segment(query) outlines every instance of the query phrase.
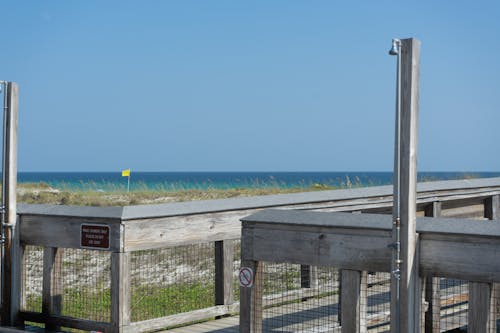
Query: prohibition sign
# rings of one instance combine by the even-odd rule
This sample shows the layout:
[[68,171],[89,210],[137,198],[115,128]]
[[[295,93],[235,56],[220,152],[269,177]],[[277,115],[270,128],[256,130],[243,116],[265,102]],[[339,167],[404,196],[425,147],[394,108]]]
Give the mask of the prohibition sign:
[[241,267],[239,271],[239,280],[240,286],[244,287],[249,288],[253,286],[253,271],[251,268],[247,267]]

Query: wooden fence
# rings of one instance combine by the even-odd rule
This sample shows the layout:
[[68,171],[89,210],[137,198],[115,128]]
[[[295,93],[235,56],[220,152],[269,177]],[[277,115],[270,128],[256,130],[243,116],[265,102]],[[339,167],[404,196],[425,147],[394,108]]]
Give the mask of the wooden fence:
[[[367,288],[366,271],[391,273],[392,245],[394,241],[392,231],[392,216],[383,214],[361,214],[310,212],[287,210],[265,210],[243,219],[241,265],[248,273],[244,281],[253,279],[248,287],[241,287],[240,332],[258,332],[267,331],[263,324],[263,262],[295,264],[337,268],[341,270],[340,313],[338,325],[318,323],[314,330],[333,332],[367,332]],[[430,280],[440,277],[469,281],[468,295],[459,295],[461,299],[452,300],[451,304],[468,302],[468,321],[445,329],[447,330],[467,326],[468,332],[479,333],[497,333],[498,299],[496,283],[500,283],[500,266],[497,261],[500,250],[500,223],[479,221],[475,219],[464,219],[463,216],[493,219],[498,217],[498,195],[465,199],[465,192],[457,196],[458,202],[449,203],[437,197],[420,213],[426,215],[458,215],[460,218],[417,217],[417,279],[414,300],[418,313],[412,314],[417,320],[412,332],[441,332],[441,318],[440,297],[433,288],[439,288],[439,283],[426,287],[426,277]],[[301,312],[296,310],[287,314],[289,323],[296,322],[293,314]]]
[[[144,332],[239,312],[239,303],[235,298],[234,243],[241,237],[241,219],[267,208],[337,212],[390,213],[392,205],[392,186],[375,187],[267,196],[128,207],[81,207],[34,205],[19,205],[16,233],[14,240],[14,281],[20,281],[14,285],[11,311],[18,327],[28,323],[41,323],[48,328],[66,327],[107,332]],[[200,309],[136,321],[131,317],[131,257],[134,252],[181,246],[213,242],[214,253],[213,268],[215,273],[213,305]],[[109,320],[98,320],[67,315],[61,307],[63,263],[60,254],[63,249],[102,251],[109,254]],[[420,183],[418,189],[418,216],[470,217],[484,219],[496,219],[499,210],[500,178]],[[487,240],[486,251],[496,251],[496,236],[477,233],[466,237],[461,233],[451,235],[445,234],[441,220],[434,226],[432,221],[425,221],[425,231],[429,234],[420,240],[430,252],[421,252],[421,258],[426,258],[421,271],[426,274],[438,272],[452,276],[456,274],[473,281],[479,281],[478,290],[484,291],[488,283],[499,278],[498,266],[478,265],[458,256],[443,258],[438,251],[441,237],[448,237],[454,241],[467,241],[469,251],[478,251],[473,242]],[[41,307],[34,311],[27,308],[26,281],[30,273],[27,265],[30,260],[26,249],[33,246],[42,248],[43,256],[39,260],[42,264]],[[375,260],[363,260],[347,265],[350,270],[388,270],[390,260],[386,260],[390,250],[384,249]],[[366,217],[365,225],[384,247],[387,242],[387,217]],[[293,244],[288,244],[290,252],[297,255],[305,273],[311,264],[322,263],[319,256],[306,256]],[[458,260],[475,265],[473,274],[468,268],[458,272],[454,263]],[[243,288],[241,297],[245,311],[249,309],[248,290]],[[243,259],[253,261],[263,258],[244,251]],[[347,252],[345,258],[337,262],[327,262],[341,266],[350,260]],[[247,312],[243,312],[243,327],[249,327]],[[489,223],[493,235],[500,235],[495,224]],[[457,224],[468,230],[467,223],[454,220]],[[287,234],[288,227],[279,232],[280,237]],[[442,259],[454,259],[446,264],[441,263]],[[342,293],[353,293],[344,289]],[[313,224],[310,228],[319,228]]]

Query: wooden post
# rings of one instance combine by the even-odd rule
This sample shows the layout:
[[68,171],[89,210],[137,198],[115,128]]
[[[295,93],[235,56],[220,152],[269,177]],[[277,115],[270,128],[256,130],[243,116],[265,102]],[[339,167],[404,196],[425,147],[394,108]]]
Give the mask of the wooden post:
[[[500,219],[500,195],[494,195],[484,200],[484,217],[490,220],[496,220]],[[496,321],[500,312],[496,310],[500,308],[500,283],[493,283],[492,288],[491,294],[492,299],[490,311],[492,315],[492,320]]]
[[492,291],[493,284],[489,283],[469,282],[469,298],[468,321],[468,332],[475,333],[496,333],[496,313],[491,311],[494,307],[493,290]]
[[498,195],[494,195],[484,200],[484,217],[491,220],[496,220],[500,218],[500,196]]
[[130,323],[131,297],[130,280],[130,254],[127,252],[113,252],[111,255],[111,320],[113,328],[113,332],[116,333],[123,332],[124,327],[128,326]]
[[[14,304],[14,308],[19,309],[18,314],[21,309],[26,309],[27,305],[26,288],[22,285],[23,281],[26,281],[26,258],[25,251],[26,245],[20,244],[16,261],[19,263],[18,270],[18,275],[20,278],[18,281],[19,286],[15,288],[19,290],[18,304]],[[13,319],[15,319],[14,326],[24,328],[24,321],[17,317]],[[18,216],[18,220],[20,221],[20,216]]]
[[7,103],[5,112],[6,130],[4,137],[6,141],[4,145],[5,149],[4,153],[5,159],[5,163],[3,171],[6,182],[6,187],[4,192],[5,198],[5,221],[6,225],[4,229],[6,238],[3,251],[3,267],[4,285],[1,286],[2,290],[2,311],[1,322],[3,326],[13,325],[19,311],[20,285],[20,272],[19,263],[20,255],[19,234],[18,236],[16,209],[17,202],[16,198],[17,176],[17,152],[18,140],[17,136],[18,122],[18,84],[9,81],[5,92]]
[[340,308],[342,309],[340,314],[341,330],[342,333],[366,333],[367,331],[366,321],[367,299],[367,271],[342,270],[341,277],[341,283],[342,287],[341,292],[341,303]]
[[240,333],[262,333],[263,308],[262,304],[263,290],[263,264],[254,260],[254,235],[253,228],[247,227],[243,221],[241,241],[241,267],[239,275],[241,276],[241,269],[250,270],[253,274],[253,280],[251,284],[245,283],[248,286],[242,286],[241,277],[239,277],[240,285]]
[[308,265],[300,265],[301,288],[317,288],[318,284],[317,275],[317,267]]
[[233,283],[233,276],[234,244],[234,240],[215,241],[215,305],[225,305],[232,304],[234,300]]
[[[427,303],[427,310],[425,313],[425,333],[440,333],[440,278],[438,277],[427,276],[425,279],[425,300]],[[441,202],[433,202],[431,205],[427,206],[425,212],[425,216],[432,217],[439,217],[441,214]]]
[[261,263],[257,261],[244,260],[241,267],[252,270],[253,274],[253,284],[249,287],[240,286],[240,333],[261,333],[262,331],[263,310],[262,303],[263,292],[262,288],[263,282],[262,280],[263,276],[262,272],[263,268]]
[[[418,103],[419,91],[418,87],[419,77],[420,49],[420,41],[413,39],[403,39],[401,43],[400,55],[401,59],[401,117],[400,121],[401,129],[399,159],[401,173],[399,191],[400,198],[401,244],[401,267],[399,289],[399,307],[398,315],[400,326],[399,333],[413,333],[420,332],[421,285],[418,270],[417,255],[416,251],[418,238],[416,232],[416,202],[417,156]],[[391,310],[396,309],[397,297],[396,293],[391,292]],[[394,322],[396,318],[392,317],[391,331],[396,333]],[[396,280],[394,275],[392,279],[394,285]]]
[[[60,315],[61,313],[63,287],[62,282],[62,261],[63,249],[54,248],[52,247],[45,247],[43,257],[43,278],[42,301],[42,313],[47,317],[53,314]],[[56,331],[60,330],[60,327],[48,324],[46,326],[47,329]]]

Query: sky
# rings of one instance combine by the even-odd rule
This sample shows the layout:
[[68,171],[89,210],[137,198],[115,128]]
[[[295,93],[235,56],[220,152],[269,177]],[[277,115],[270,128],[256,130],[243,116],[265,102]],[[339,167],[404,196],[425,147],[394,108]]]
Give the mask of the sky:
[[391,171],[393,167],[396,59],[388,55],[392,38],[415,38],[421,41],[418,171],[499,171],[500,113],[500,1],[298,1],[292,0],[222,1],[152,1],[108,1],[2,0],[0,7],[0,80],[17,82],[20,88],[18,171],[115,171],[127,168],[137,171]]

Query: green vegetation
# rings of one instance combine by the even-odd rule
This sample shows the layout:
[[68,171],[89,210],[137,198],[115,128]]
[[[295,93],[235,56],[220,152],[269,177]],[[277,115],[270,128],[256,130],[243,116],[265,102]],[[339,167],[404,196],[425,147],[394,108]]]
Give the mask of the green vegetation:
[[213,285],[206,285],[199,282],[192,282],[194,283],[176,284],[165,287],[148,285],[133,287],[132,292],[131,319],[133,322],[157,318],[174,314],[210,307],[214,305],[214,300]]
[[[205,285],[199,282],[194,283],[174,284],[167,287],[146,285],[133,287],[132,291],[131,312],[133,322],[156,318],[213,306],[214,302],[213,285]],[[69,288],[64,290],[64,297],[62,301],[62,315],[72,317],[106,322],[110,320],[110,289],[100,289],[100,291],[93,291],[83,288]],[[42,299],[38,296],[31,295],[27,298],[26,309],[30,311],[40,312]]]
[[43,183],[29,184],[27,183],[18,185],[18,203],[39,204],[72,205],[85,206],[121,206],[147,204],[155,204],[186,201],[220,199],[240,197],[302,192],[309,191],[330,190],[336,188],[321,184],[315,184],[309,188],[244,188],[222,189],[192,189],[173,191],[154,191],[150,190],[127,192],[74,191],[53,189],[47,184]]

